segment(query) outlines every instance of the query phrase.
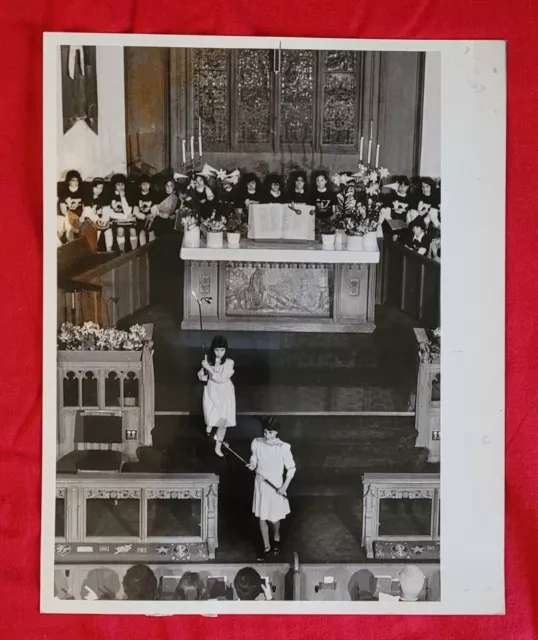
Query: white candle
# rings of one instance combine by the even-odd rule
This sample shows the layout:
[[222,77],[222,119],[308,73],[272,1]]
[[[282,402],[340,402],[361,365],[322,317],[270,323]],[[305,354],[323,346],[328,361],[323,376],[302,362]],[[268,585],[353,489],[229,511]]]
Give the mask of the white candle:
[[379,166],[379,160],[380,148],[380,144],[377,144],[376,151],[376,156],[375,167],[378,168]]
[[194,136],[191,136],[190,145],[190,149],[191,161],[194,160]]
[[186,141],[184,140],[182,140],[182,158],[183,164],[186,164]]
[[201,135],[201,117],[199,117],[199,121],[198,134],[200,138]]
[[363,157],[363,150],[364,136],[361,136],[360,143],[360,149],[359,160],[362,161]]
[[370,164],[371,160],[372,142],[372,139],[369,140],[368,151],[368,156],[367,161],[368,165]]
[[373,138],[373,120],[371,120],[370,125],[370,138]]

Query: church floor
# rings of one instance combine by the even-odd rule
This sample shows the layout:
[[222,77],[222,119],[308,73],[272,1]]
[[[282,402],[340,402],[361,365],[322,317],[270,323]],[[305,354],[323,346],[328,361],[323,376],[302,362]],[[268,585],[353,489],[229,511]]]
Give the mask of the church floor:
[[[277,561],[289,562],[296,551],[303,563],[354,563],[366,561],[361,544],[362,520],[362,475],[367,472],[433,472],[439,469],[426,463],[424,450],[415,448],[414,401],[412,394],[416,389],[416,355],[412,320],[387,308],[376,308],[376,330],[371,334],[331,334],[268,332],[225,332],[235,364],[234,380],[238,414],[237,427],[228,430],[227,441],[244,459],[249,457],[251,440],[261,435],[260,415],[272,414],[279,418],[282,439],[291,444],[298,470],[289,490],[291,512],[282,525],[282,552]],[[211,472],[219,475],[219,543],[216,562],[254,562],[261,540],[258,525],[251,511],[253,476],[230,453],[225,463],[213,453],[213,442],[205,434],[201,408],[202,386],[195,377],[213,333],[181,330],[182,279],[176,272],[174,282],[164,279],[174,271],[165,263],[164,270],[153,275],[161,291],[160,304],[142,310],[128,322],[153,322],[155,345],[156,416],[152,447],[143,449],[139,461],[123,471],[174,472]]]

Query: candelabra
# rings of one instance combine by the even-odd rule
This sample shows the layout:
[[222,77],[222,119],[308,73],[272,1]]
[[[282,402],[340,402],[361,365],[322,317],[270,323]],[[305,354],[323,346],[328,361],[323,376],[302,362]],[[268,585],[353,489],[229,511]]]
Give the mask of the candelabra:
[[189,174],[190,171],[193,174],[200,172],[203,168],[205,163],[202,155],[197,158],[191,158],[191,160],[185,160],[182,165],[184,173]]

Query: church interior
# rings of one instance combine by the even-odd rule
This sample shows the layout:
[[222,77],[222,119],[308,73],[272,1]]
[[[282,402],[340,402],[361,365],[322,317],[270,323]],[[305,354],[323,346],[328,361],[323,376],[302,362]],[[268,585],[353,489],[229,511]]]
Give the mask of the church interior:
[[[374,248],[350,250],[352,232],[340,247],[319,242],[324,231],[307,218],[316,239],[308,243],[256,238],[250,226],[236,247],[227,239],[210,247],[210,223],[193,245],[186,238],[191,229],[179,223],[182,195],[172,216],[156,214],[161,224],[136,235],[106,231],[121,228],[121,223],[67,225],[60,204],[68,172],[76,171],[87,190],[100,183],[115,185],[119,175],[133,192],[143,180],[187,193],[199,174],[205,178],[204,193],[223,193],[228,176],[256,174],[260,182],[277,173],[285,184],[292,172],[303,172],[307,180],[324,171],[336,196],[362,165],[386,179],[371,187],[376,199],[392,180],[419,191],[422,183],[440,186],[440,58],[436,53],[126,47],[61,47],[58,57],[57,161],[58,185],[58,403],[55,556],[55,596],[70,599],[178,599],[178,583],[187,572],[200,575],[207,597],[238,599],[237,576],[242,567],[254,567],[275,600],[375,600],[402,596],[408,567],[421,569],[420,600],[440,599],[440,213],[433,219],[427,252],[422,250],[424,225],[409,242],[395,241],[416,223],[408,217],[400,227],[376,221]],[[260,531],[252,510],[254,475],[247,467],[253,440],[263,435],[263,425],[271,418],[279,422],[279,437],[291,446],[296,469],[287,494],[290,512],[283,522],[278,552],[260,563]],[[215,455],[215,440],[206,433],[203,410],[205,389],[197,374],[215,335],[224,335],[234,364],[236,425],[226,430],[224,456]],[[142,565],[156,577],[148,580],[150,594],[130,595],[129,571]],[[115,339],[114,326],[122,333],[123,347],[95,346]],[[72,346],[77,340],[94,340],[91,347]]]

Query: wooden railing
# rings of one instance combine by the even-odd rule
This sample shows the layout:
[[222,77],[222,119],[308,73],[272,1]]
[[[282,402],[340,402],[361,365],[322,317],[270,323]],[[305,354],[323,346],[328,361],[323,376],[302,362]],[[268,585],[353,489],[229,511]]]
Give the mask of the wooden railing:
[[60,248],[58,252],[58,326],[65,321],[80,324],[86,321],[92,321],[104,326],[115,326],[119,321],[150,304],[150,275],[148,245],[126,254],[115,256],[108,254],[92,254],[82,238]]
[[381,242],[381,252],[380,269],[378,285],[378,302],[396,308],[417,320],[424,326],[428,328],[437,328],[440,323],[440,263],[430,259],[398,243],[383,238]]

